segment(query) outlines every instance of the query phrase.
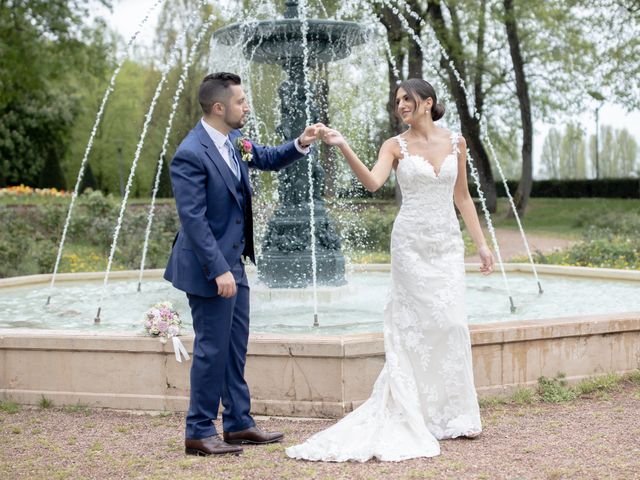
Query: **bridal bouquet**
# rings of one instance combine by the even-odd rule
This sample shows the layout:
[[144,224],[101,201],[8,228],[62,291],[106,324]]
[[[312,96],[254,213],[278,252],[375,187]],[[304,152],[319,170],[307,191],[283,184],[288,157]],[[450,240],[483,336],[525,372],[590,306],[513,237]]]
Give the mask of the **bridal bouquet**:
[[189,358],[188,354],[182,343],[178,337],[182,323],[179,315],[170,302],[161,302],[154,305],[145,313],[144,320],[144,325],[146,333],[151,336],[160,337],[160,342],[167,343],[167,338],[171,338],[174,348],[176,360],[181,363],[181,353],[187,361]]

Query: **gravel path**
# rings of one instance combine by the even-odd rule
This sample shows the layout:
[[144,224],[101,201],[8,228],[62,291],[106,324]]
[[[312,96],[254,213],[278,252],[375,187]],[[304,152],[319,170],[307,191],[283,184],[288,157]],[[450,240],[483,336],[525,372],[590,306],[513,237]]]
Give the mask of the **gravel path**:
[[[496,234],[502,257],[506,262],[516,257],[526,257],[526,251],[519,230],[514,230],[501,228],[496,230]],[[532,253],[539,251],[543,253],[550,253],[554,251],[564,249],[577,242],[566,238],[561,238],[538,234],[531,234],[527,233],[526,237]],[[466,262],[480,262],[479,255],[473,255],[465,258]],[[488,232],[485,232],[485,236],[491,247],[493,249]]]
[[16,413],[0,410],[0,479],[54,479],[73,478],[110,479],[114,478],[267,480],[290,479],[346,479],[350,480],[401,479],[640,479],[640,386],[624,383],[619,390],[560,404],[536,403],[524,406],[513,404],[483,407],[484,435],[478,440],[452,440],[441,442],[442,455],[431,459],[419,459],[396,463],[377,462],[336,464],[294,461],[285,456],[283,447],[302,441],[313,433],[330,425],[333,421],[262,418],[258,422],[264,428],[285,431],[286,437],[284,444],[248,447],[239,457],[186,457],[183,452],[183,414],[155,415],[78,408],[23,409]]

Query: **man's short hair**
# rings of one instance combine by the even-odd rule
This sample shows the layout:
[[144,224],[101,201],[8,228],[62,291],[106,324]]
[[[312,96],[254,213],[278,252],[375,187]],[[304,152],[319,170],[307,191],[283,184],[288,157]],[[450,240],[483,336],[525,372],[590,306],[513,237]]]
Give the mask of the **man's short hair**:
[[229,97],[229,87],[232,85],[241,85],[241,78],[236,74],[224,72],[208,74],[203,80],[199,89],[199,100],[203,113],[207,116],[211,111],[212,107],[215,103],[220,102],[224,103]]

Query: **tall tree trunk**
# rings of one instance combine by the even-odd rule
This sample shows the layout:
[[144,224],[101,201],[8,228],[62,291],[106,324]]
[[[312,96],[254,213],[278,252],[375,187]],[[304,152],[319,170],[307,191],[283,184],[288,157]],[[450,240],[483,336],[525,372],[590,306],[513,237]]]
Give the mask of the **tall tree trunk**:
[[523,135],[522,154],[522,174],[514,197],[517,213],[524,214],[532,187],[532,156],[533,130],[531,108],[527,82],[524,69],[524,64],[521,52],[513,0],[503,0],[505,15],[504,19],[512,62],[514,67],[517,94],[520,108]]
[[479,174],[480,185],[486,198],[487,207],[491,213],[496,212],[497,202],[496,188],[487,152],[481,140],[479,120],[473,115],[463,88],[458,82],[453,68],[457,70],[461,78],[465,79],[465,66],[461,48],[461,40],[458,31],[450,32],[444,20],[440,0],[429,0],[427,10],[428,15],[438,40],[453,63],[453,67],[449,63],[443,56],[441,60],[441,66],[447,71],[452,95],[454,97],[460,121],[462,133],[466,140],[469,151]]
[[[408,38],[408,46],[407,50],[408,54],[408,78],[423,78],[423,66],[424,60],[423,51],[413,38]],[[421,35],[421,22],[413,17],[409,17],[408,21],[410,27],[419,39]],[[411,8],[416,12],[416,5]]]
[[[402,68],[405,58],[405,52],[403,48],[403,42],[405,35],[402,30],[402,26],[397,16],[389,8],[377,6],[376,12],[380,21],[386,29],[388,42],[393,60],[399,71],[400,79],[396,79],[390,58],[387,60],[388,66],[388,77],[389,87],[388,98],[386,108],[389,120],[389,136],[395,136],[403,131],[403,126],[401,120],[396,114],[395,93],[397,80],[402,80]],[[397,180],[394,187],[394,195],[396,204],[400,205],[402,201],[402,194]],[[416,62],[409,58],[410,72],[412,67],[415,69]],[[419,76],[421,76],[422,68],[422,56],[420,56],[420,65]]]
[[481,115],[483,114],[485,93],[483,87],[483,75],[485,67],[485,61],[484,42],[486,27],[486,0],[481,0],[480,4],[480,8],[476,49],[476,59],[474,79],[474,93],[476,109]]

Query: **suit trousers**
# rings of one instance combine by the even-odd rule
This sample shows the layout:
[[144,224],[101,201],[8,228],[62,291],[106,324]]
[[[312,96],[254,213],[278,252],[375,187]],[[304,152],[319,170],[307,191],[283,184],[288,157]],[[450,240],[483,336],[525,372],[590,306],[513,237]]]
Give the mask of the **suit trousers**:
[[227,432],[239,431],[256,425],[250,414],[250,395],[248,386],[244,378],[244,371],[249,333],[249,287],[246,281],[241,281],[237,286],[237,294],[229,299],[218,296],[210,298],[187,294],[191,310],[195,335],[192,364],[190,374],[190,403],[187,415],[185,437],[189,439],[201,439],[217,434],[213,421],[217,418],[220,399],[224,407],[222,415],[223,430]]

